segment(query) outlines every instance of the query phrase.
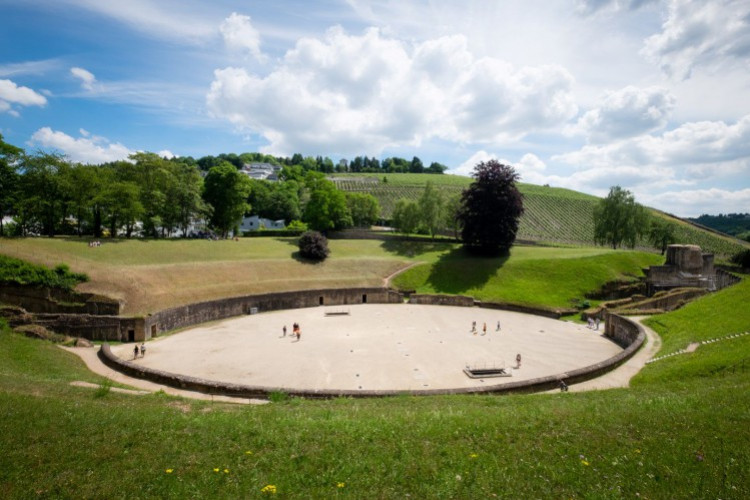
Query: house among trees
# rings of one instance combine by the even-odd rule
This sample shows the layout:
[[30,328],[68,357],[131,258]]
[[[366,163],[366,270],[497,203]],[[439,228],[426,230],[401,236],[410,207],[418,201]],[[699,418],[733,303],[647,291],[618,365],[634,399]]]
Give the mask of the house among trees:
[[253,162],[244,164],[240,171],[242,173],[253,179],[260,180],[278,181],[281,168],[280,166],[270,164],[270,163]]
[[256,215],[247,217],[243,217],[240,227],[240,232],[256,231],[262,229],[285,229],[285,220],[273,220],[266,218],[262,218]]

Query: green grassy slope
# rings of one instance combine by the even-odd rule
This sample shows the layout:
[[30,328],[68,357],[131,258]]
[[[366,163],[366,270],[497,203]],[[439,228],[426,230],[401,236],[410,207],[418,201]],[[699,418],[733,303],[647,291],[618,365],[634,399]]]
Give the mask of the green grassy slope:
[[[525,214],[521,217],[518,238],[525,240],[593,245],[593,210],[600,198],[566,189],[519,183],[519,189],[524,196]],[[431,182],[447,195],[458,194],[471,183],[472,178],[450,175],[428,174],[336,174],[333,179],[340,190],[373,194],[380,202],[382,218],[389,218],[397,201],[402,198],[418,200],[427,182]],[[725,256],[732,255],[749,246],[734,239],[706,231],[660,212],[654,211],[654,215],[670,219],[678,225],[677,243],[698,244],[705,251]],[[643,246],[649,247],[644,241]]]
[[403,290],[415,290],[420,293],[464,294],[483,300],[559,308],[567,308],[581,300],[587,292],[595,291],[603,284],[609,281],[634,279],[642,275],[642,268],[663,262],[661,256],[649,253],[618,251],[603,249],[569,249],[526,247],[514,247],[509,258],[474,258],[457,249],[442,256],[438,259],[406,270],[392,281],[393,286]]
[[[369,400],[285,401],[256,408],[182,400],[161,395],[133,396],[70,387],[70,379],[95,380],[75,357],[48,344],[11,334],[0,324],[0,495],[4,498],[264,498],[263,487],[274,485],[279,498],[673,498],[747,498],[750,494],[750,372],[750,337],[703,346],[691,355],[676,356],[647,366],[629,389],[579,393],[520,396],[401,397]],[[710,314],[717,309],[725,319],[750,297],[750,287],[745,283],[693,303],[683,311],[656,318],[665,328],[661,331],[666,348],[687,331],[708,332],[730,328]],[[744,315],[739,324],[750,329]]]

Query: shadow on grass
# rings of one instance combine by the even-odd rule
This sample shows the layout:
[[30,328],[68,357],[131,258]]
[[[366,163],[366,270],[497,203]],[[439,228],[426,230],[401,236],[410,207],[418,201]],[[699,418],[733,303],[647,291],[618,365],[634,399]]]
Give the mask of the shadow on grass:
[[321,260],[317,260],[305,258],[301,256],[300,250],[290,253],[291,258],[295,260],[300,263],[308,265],[315,265],[322,264],[326,259]]
[[387,252],[395,254],[402,257],[412,257],[426,253],[444,251],[450,248],[456,242],[450,241],[436,241],[434,242],[429,240],[417,241],[388,239],[381,243],[381,248]]
[[510,256],[488,257],[476,256],[465,251],[463,247],[459,247],[443,254],[433,265],[430,273],[426,281],[436,292],[448,294],[461,294],[469,291],[483,288],[504,264]]

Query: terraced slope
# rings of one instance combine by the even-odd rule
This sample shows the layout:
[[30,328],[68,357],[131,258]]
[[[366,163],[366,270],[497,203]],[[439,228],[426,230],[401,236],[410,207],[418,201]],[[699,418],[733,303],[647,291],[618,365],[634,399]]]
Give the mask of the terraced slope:
[[[600,198],[567,189],[519,183],[519,188],[524,196],[525,212],[521,219],[518,237],[523,240],[589,245],[593,245],[593,210]],[[421,194],[427,181],[431,182],[447,196],[458,194],[472,182],[472,178],[450,175],[426,174],[338,174],[332,179],[340,190],[372,194],[380,202],[382,218],[389,219],[397,201],[402,198],[417,200]],[[652,209],[653,215],[665,218],[677,224],[677,243],[700,245],[705,251],[724,256],[732,255],[750,246],[738,240],[707,231],[682,220]],[[644,241],[641,247],[648,248],[648,244]]]

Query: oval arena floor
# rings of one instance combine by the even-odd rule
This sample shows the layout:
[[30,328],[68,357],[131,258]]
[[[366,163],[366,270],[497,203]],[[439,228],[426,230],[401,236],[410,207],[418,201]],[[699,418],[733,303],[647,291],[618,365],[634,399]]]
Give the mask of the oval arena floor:
[[[155,369],[218,381],[284,389],[381,390],[411,390],[448,389],[491,385],[557,374],[603,361],[621,351],[620,347],[596,331],[579,324],[512,312],[475,308],[402,304],[345,305],[266,312],[198,326],[147,342],[146,355],[135,362]],[[466,366],[474,368],[505,368],[512,377],[471,379],[463,371]],[[112,346],[113,352],[123,359],[132,360],[133,343]],[[301,339],[292,338],[292,325],[300,323]],[[522,365],[516,369],[516,354],[521,354]],[[473,320],[477,325],[476,335],[471,330]],[[281,336],[284,324],[287,328],[287,337]]]

